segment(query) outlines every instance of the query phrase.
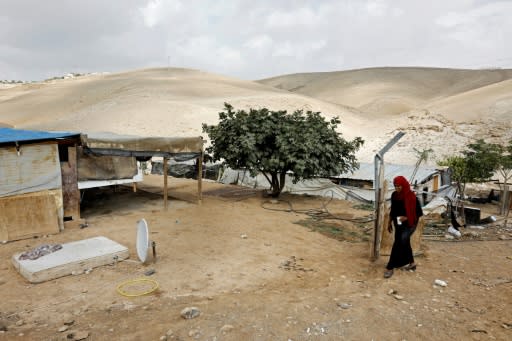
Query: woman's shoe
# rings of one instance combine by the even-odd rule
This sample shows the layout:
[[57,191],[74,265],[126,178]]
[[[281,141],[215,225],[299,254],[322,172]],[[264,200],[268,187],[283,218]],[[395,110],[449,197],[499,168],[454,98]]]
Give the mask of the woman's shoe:
[[384,273],[384,278],[390,278],[393,274],[393,270],[386,270]]
[[415,271],[417,267],[417,265],[415,264],[411,264],[407,265],[404,269],[408,271]]

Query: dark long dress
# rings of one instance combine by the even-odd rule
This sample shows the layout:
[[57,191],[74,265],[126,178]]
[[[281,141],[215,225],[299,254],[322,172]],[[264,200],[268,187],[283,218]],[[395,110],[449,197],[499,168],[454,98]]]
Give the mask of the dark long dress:
[[[390,219],[392,219],[395,231],[394,240],[389,261],[386,267],[387,270],[391,270],[395,268],[399,268],[409,264],[414,263],[414,259],[412,249],[410,242],[410,238],[416,229],[417,220],[412,227],[408,224],[411,223],[407,220],[400,225],[397,224],[397,216],[406,216],[404,201],[396,199],[395,191],[391,199],[391,204]],[[423,214],[423,212],[419,201],[416,197],[416,215],[418,220]]]

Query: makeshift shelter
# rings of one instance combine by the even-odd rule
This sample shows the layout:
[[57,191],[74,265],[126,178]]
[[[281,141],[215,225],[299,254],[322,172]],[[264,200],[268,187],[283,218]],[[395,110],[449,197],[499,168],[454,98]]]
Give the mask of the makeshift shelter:
[[59,233],[64,227],[63,218],[67,215],[79,215],[79,193],[76,180],[76,147],[80,142],[80,134],[65,132],[46,132],[23,130],[8,128],[0,128],[0,240],[4,241],[21,239],[43,234]]
[[[414,190],[421,194],[419,198],[423,205],[429,202],[435,194],[442,189],[451,185],[451,181],[450,174],[446,168],[409,165],[391,164],[385,163],[384,172],[384,180],[391,184],[394,177],[401,175],[408,178]],[[349,192],[351,196],[358,199],[369,203],[375,200],[374,186],[375,170],[374,164],[361,162],[359,168],[353,172],[341,174],[337,176],[331,177],[331,179]],[[393,189],[389,187],[385,197],[389,199]],[[414,173],[414,179],[410,178]]]
[[[203,142],[202,137],[178,138],[127,136],[107,133],[97,134],[85,134],[65,132],[51,132],[33,131],[8,128],[0,128],[0,213],[0,241],[23,239],[38,235],[56,233],[64,229],[64,220],[80,221],[80,189],[137,181],[139,175],[136,160],[146,160],[154,156],[160,156],[167,160],[171,159],[188,160],[195,158],[199,160],[199,174],[202,174]],[[164,206],[167,207],[167,175],[164,175]],[[198,176],[198,201],[202,200],[201,187],[201,176]]]
[[[148,160],[152,157],[163,157],[164,162],[164,207],[167,208],[168,198],[168,179],[167,174],[168,160],[171,158],[180,161],[184,161],[197,159],[198,169],[198,174],[202,174],[203,154],[203,148],[204,140],[200,137],[147,137],[128,135],[121,135],[110,133],[91,133],[86,135],[82,135],[82,145],[84,154],[102,156],[132,157],[141,160]],[[198,175],[198,201],[201,202],[202,198],[202,177]]]
[[[296,194],[308,194],[361,202],[370,204],[374,202],[375,197],[373,185],[374,177],[374,165],[370,163],[365,163],[361,162],[359,168],[353,172],[333,176],[329,179],[323,178],[315,178],[300,181],[294,184],[292,174],[287,174],[285,185],[282,192],[288,192]],[[416,172],[415,179],[413,184],[418,192],[424,192],[425,195],[420,198],[425,203],[431,200],[435,193],[450,185],[450,176],[446,169],[442,168],[424,167],[419,167]],[[222,173],[219,182],[227,184],[235,184],[255,188],[269,188],[268,180],[262,174],[252,177],[247,170],[234,170],[226,167]],[[407,177],[414,172],[415,165],[406,165],[386,164],[384,177],[390,184],[395,176],[402,175]],[[391,196],[392,188],[387,193],[387,198]]]
[[[328,197],[332,197],[338,199],[348,199],[347,193],[339,186],[334,183],[330,180],[325,178],[315,178],[298,181],[297,183],[293,183],[293,176],[291,172],[285,176],[285,185],[282,191],[283,193],[304,194]],[[225,184],[232,184],[259,189],[269,189],[270,185],[266,177],[260,173],[255,177],[251,176],[249,170],[239,170],[228,168],[222,169],[222,171],[218,181]]]

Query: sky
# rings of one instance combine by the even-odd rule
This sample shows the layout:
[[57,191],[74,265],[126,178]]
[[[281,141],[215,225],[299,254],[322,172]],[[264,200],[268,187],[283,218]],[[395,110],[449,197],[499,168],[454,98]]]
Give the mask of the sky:
[[177,67],[190,68],[241,79],[253,80],[294,73],[335,71],[386,66],[413,66],[459,68],[512,68],[512,0],[238,0],[44,0],[0,0],[0,80],[36,81],[72,73],[119,72],[154,67]]

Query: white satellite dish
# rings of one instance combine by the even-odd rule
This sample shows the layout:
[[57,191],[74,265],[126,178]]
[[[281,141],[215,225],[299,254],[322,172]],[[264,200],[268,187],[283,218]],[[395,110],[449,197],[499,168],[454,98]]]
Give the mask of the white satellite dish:
[[136,246],[137,254],[141,262],[144,263],[146,262],[148,253],[149,245],[149,233],[147,224],[144,218],[137,222],[137,233]]

